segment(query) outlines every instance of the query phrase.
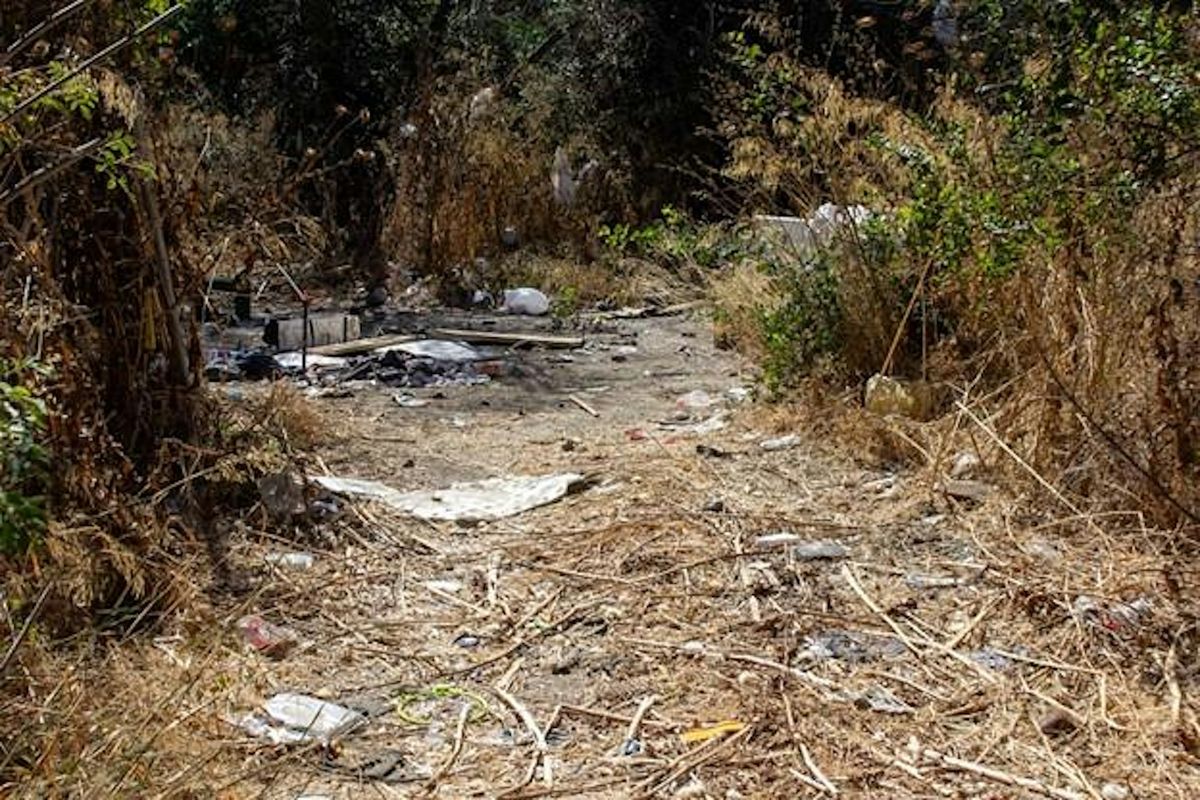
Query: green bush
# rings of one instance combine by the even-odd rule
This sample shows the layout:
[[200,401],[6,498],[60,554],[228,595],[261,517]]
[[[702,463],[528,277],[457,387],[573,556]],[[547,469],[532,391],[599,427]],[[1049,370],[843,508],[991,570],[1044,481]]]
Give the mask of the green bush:
[[48,476],[49,458],[42,440],[46,432],[47,414],[44,401],[22,382],[43,372],[39,366],[29,361],[0,361],[0,554],[14,555],[25,551],[45,528],[46,518],[44,492]]

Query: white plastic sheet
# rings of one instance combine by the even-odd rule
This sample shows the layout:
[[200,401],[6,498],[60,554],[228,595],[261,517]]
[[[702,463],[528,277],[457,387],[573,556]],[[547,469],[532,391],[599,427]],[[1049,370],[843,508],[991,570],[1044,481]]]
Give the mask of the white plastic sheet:
[[584,479],[582,475],[570,473],[542,476],[519,476],[494,478],[476,482],[454,484],[444,489],[423,491],[401,492],[380,482],[320,475],[314,479],[323,488],[339,494],[367,497],[378,500],[399,511],[427,520],[478,521],[499,519],[512,516],[559,500]]
[[425,339],[393,345],[377,349],[375,353],[383,353],[393,350],[397,350],[413,356],[457,363],[463,363],[484,360],[479,351],[465,344],[452,341],[432,339]]

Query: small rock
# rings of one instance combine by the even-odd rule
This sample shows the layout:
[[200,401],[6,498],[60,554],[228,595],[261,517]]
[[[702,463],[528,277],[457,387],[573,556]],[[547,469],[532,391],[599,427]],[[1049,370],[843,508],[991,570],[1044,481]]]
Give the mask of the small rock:
[[1124,785],[1110,782],[1103,785],[1100,791],[1101,797],[1105,800],[1126,800],[1130,795],[1130,790]]
[[697,777],[693,775],[688,783],[676,790],[672,796],[678,800],[689,800],[692,798],[701,798],[707,796],[707,789],[704,783]]
[[696,453],[701,456],[716,458],[729,458],[732,454],[713,446],[702,444],[696,445]]
[[760,448],[768,452],[780,451],[790,449],[798,445],[800,440],[799,436],[793,434],[781,437],[764,440],[760,444]]
[[946,495],[957,499],[975,502],[982,502],[991,493],[992,489],[989,485],[979,481],[967,480],[947,480],[942,483],[942,490]]
[[582,652],[577,648],[571,648],[559,656],[554,662],[551,667],[552,674],[559,675],[566,674],[570,672],[579,665],[582,659]]
[[713,513],[723,513],[726,509],[726,505],[724,501],[718,498],[708,500],[703,508],[703,511]]

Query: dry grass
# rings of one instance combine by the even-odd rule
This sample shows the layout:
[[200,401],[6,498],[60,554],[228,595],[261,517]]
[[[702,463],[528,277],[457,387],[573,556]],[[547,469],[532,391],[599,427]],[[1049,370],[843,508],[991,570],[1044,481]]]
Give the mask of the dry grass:
[[[53,754],[28,770],[13,796],[87,793],[147,796],[289,797],[306,792],[351,796],[435,796],[705,797],[839,794],[846,797],[1021,796],[1096,797],[1106,783],[1121,784],[1139,798],[1186,797],[1200,781],[1195,576],[1166,533],[1142,525],[1136,517],[1082,518],[997,491],[978,506],[948,499],[933,487],[945,468],[861,469],[807,437],[796,450],[765,454],[755,440],[797,427],[783,410],[752,411],[707,443],[734,455],[719,460],[695,454],[692,440],[631,443],[610,425],[567,408],[561,421],[613,484],[518,518],[470,527],[419,523],[368,505],[356,505],[312,571],[292,572],[265,565],[264,553],[290,547],[278,529],[252,531],[234,543],[231,561],[259,586],[252,594],[184,608],[156,637],[96,651],[70,673],[71,649],[29,666],[41,689],[14,709],[35,710],[66,674],[36,751]],[[385,713],[331,751],[263,746],[224,722],[283,689],[384,708]],[[513,452],[510,441],[528,434],[483,413],[472,422],[472,463],[481,458],[514,471],[543,471],[576,458],[553,447]],[[282,661],[243,651],[232,623],[249,610],[294,629],[306,644]],[[756,537],[783,530],[807,539],[837,539],[850,550],[845,562],[812,562],[756,546]],[[858,661],[805,657],[808,640],[838,630],[882,646]],[[1076,612],[1081,594],[1108,605],[1147,597],[1151,610],[1128,628]],[[402,755],[401,784],[387,785],[354,774],[354,766],[391,751]],[[433,424],[420,426],[423,459],[454,452],[460,432]],[[462,701],[425,695],[434,685],[452,685],[475,696],[487,711],[460,724]],[[746,727],[706,742],[684,742],[681,733],[727,719]],[[890,715],[859,706],[883,689],[912,710]],[[935,427],[903,429],[925,451],[938,451]],[[371,423],[374,412],[366,407],[336,420],[346,432]],[[370,472],[385,471],[405,455],[382,443]],[[1003,454],[981,445],[981,478],[993,474]],[[715,514],[696,511],[713,495],[726,496],[730,510]],[[972,660],[987,648],[1008,653],[990,666]],[[622,756],[631,724],[642,751]],[[1002,783],[1010,776],[1041,787],[1026,792]],[[481,639],[473,649],[454,643],[464,633]],[[206,569],[195,562],[186,570],[201,580]],[[955,584],[920,588],[930,577]],[[458,581],[452,592],[432,581]]]

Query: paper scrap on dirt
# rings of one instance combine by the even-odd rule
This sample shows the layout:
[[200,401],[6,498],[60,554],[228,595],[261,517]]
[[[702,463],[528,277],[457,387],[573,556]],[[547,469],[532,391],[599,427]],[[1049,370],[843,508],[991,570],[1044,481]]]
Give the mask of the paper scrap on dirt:
[[559,500],[585,478],[572,472],[556,475],[499,477],[475,482],[454,484],[445,489],[403,492],[374,481],[318,475],[314,480],[325,489],[340,494],[376,499],[397,510],[422,519],[442,521],[484,521],[510,517]]
[[231,722],[253,736],[278,744],[292,744],[314,741],[328,742],[335,737],[345,734],[364,723],[366,718],[358,712],[336,704],[305,695],[284,692],[276,695],[265,703],[266,716],[252,713]]

